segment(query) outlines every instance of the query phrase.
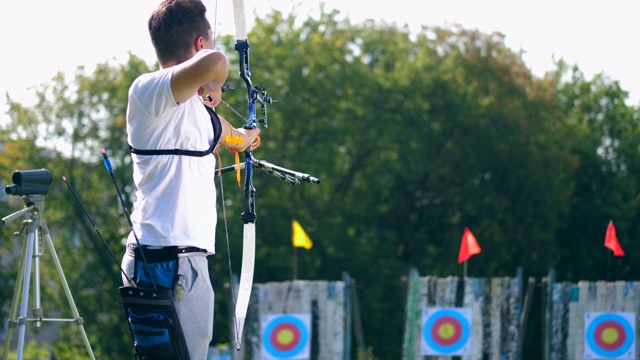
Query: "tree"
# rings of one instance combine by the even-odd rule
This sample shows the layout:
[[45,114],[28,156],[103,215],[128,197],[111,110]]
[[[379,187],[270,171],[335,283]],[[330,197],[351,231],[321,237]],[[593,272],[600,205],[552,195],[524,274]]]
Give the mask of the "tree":
[[[31,109],[9,100],[11,121],[2,131],[3,154],[0,166],[3,174],[9,174],[9,169],[47,168],[52,172],[54,179],[46,196],[44,216],[80,315],[84,320],[84,325],[97,358],[131,353],[130,339],[126,323],[123,319],[117,289],[121,284],[119,260],[124,250],[123,239],[129,230],[109,176],[104,170],[100,148],[106,148],[114,163],[116,176],[122,186],[130,183],[131,172],[127,166],[128,152],[124,123],[128,86],[137,75],[150,69],[147,64],[133,55],[127,64],[115,67],[107,63],[98,65],[91,76],[85,75],[83,68],[79,68],[72,82],[67,82],[63,74],[58,74],[51,82],[36,91],[39,102]],[[72,317],[56,272],[48,258],[43,257],[42,296],[54,300],[55,306],[47,307],[44,311],[62,310],[65,317]],[[86,353],[74,326],[63,329],[54,350],[58,358],[73,358],[60,354]],[[103,237],[103,242],[62,180],[63,175],[75,191]],[[15,206],[19,199],[11,199],[8,205]],[[126,200],[130,205],[129,194],[125,192]],[[118,258],[110,256],[111,250]]]
[[[314,242],[313,249],[298,253],[300,279],[339,280],[345,270],[358,282],[366,341],[375,345],[370,356],[397,358],[402,344],[404,277],[413,266],[425,275],[462,276],[456,257],[464,226],[472,229],[484,251],[469,261],[471,277],[512,276],[520,265],[532,276],[542,277],[554,266],[571,281],[600,276],[587,272],[603,265],[605,223],[615,218],[620,238],[633,238],[639,218],[636,173],[640,164],[638,149],[638,110],[625,105],[626,93],[614,82],[601,75],[587,82],[575,67],[568,82],[566,65],[559,62],[558,71],[537,79],[525,65],[520,54],[504,46],[504,36],[460,28],[426,28],[413,35],[407,29],[371,21],[353,25],[333,11],[297,24],[295,16],[275,12],[257,22],[250,37],[252,82],[265,87],[277,102],[269,108],[269,127],[261,132],[261,147],[253,152],[256,158],[318,177],[321,183],[291,186],[255,169],[257,224],[256,282],[291,280],[291,220],[298,219]],[[61,75],[36,94],[41,100],[33,109],[11,102],[12,123],[0,132],[3,145],[0,170],[7,175],[15,168],[51,168],[56,179],[47,198],[47,220],[55,232],[55,241],[75,297],[97,355],[131,354],[130,340],[115,291],[121,283],[118,268],[59,177],[67,176],[118,259],[129,227],[108,175],[102,167],[101,146],[108,150],[127,207],[131,206],[131,174],[124,119],[128,86],[137,75],[152,68],[134,56],[123,66],[102,65],[89,77],[81,69],[70,84]],[[239,272],[242,251],[240,218],[244,194],[233,176],[224,175],[219,186],[219,216],[216,255],[209,265],[216,297],[214,344],[229,342],[229,272]],[[246,92],[236,75],[227,80],[239,90],[225,92],[225,100],[242,115],[246,110]],[[616,261],[615,275],[630,279],[638,272],[634,255]],[[81,345],[58,343],[54,350],[58,358],[71,358]],[[221,106],[216,110],[237,126],[243,125],[236,113]],[[236,73],[231,36],[220,39]],[[20,206],[19,199],[9,198],[0,208],[8,212]],[[221,166],[232,164],[232,155],[221,150]],[[59,305],[62,309],[65,301],[51,290]],[[17,245],[2,244],[6,254]],[[632,241],[621,243],[632,254]]]
[[556,79],[535,79],[519,56],[504,46],[502,35],[459,29],[426,29],[414,39],[408,31],[371,22],[356,26],[337,20],[337,13],[323,13],[319,19],[309,19],[296,29],[294,17],[284,18],[277,12],[264,22],[258,21],[252,40],[252,73],[257,84],[276,84],[269,89],[278,103],[270,108],[270,128],[262,133],[263,145],[254,155],[319,176],[322,184],[295,189],[266,185],[269,180],[257,179],[259,210],[258,235],[258,265],[257,281],[287,280],[290,262],[274,261],[286,257],[290,249],[288,232],[291,218],[299,219],[314,240],[314,249],[307,254],[300,272],[310,278],[338,279],[341,271],[348,270],[362,287],[365,332],[379,345],[375,352],[382,358],[397,357],[401,333],[387,330],[402,328],[402,305],[396,294],[403,292],[401,278],[414,266],[431,275],[448,275],[458,273],[455,256],[464,225],[473,226],[491,256],[477,258],[477,276],[508,276],[520,265],[537,275],[545,275],[556,248],[555,232],[567,210],[576,160],[571,150],[570,127],[562,123],[563,114],[555,96]]
[[[569,202],[571,209],[558,232],[557,239],[561,246],[556,256],[555,266],[559,275],[568,280],[611,280],[615,279],[634,280],[638,271],[632,266],[638,262],[637,253],[634,249],[637,230],[639,190],[636,174],[639,169],[639,154],[640,116],[638,110],[626,105],[627,92],[621,89],[619,83],[600,73],[591,80],[587,80],[577,66],[570,67],[561,61],[555,76],[569,78],[566,82],[560,85],[557,91],[567,124],[573,128],[577,140],[571,150],[579,161],[574,177],[575,189]],[[605,231],[610,220],[614,221],[626,253],[625,258],[616,258],[612,264],[608,264],[608,250],[603,247]]]

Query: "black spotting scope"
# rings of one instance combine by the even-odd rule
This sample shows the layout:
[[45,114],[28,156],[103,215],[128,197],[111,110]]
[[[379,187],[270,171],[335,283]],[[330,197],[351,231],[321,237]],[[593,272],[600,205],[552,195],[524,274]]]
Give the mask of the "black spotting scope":
[[11,177],[14,184],[6,186],[5,193],[9,195],[16,195],[20,196],[25,195],[44,195],[48,192],[52,179],[52,175],[50,171],[46,169],[40,169],[38,170],[22,170],[24,171],[16,170]]

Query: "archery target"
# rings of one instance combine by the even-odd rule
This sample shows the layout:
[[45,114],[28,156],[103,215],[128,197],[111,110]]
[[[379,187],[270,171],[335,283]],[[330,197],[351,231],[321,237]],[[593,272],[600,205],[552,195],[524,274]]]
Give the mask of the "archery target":
[[471,308],[423,308],[422,317],[421,355],[457,355],[461,356],[470,355],[471,339]]
[[635,359],[635,313],[631,312],[585,312],[585,344],[584,359]]
[[286,314],[284,315],[266,315],[262,316],[262,336],[261,359],[308,359],[310,355],[311,327],[311,314]]

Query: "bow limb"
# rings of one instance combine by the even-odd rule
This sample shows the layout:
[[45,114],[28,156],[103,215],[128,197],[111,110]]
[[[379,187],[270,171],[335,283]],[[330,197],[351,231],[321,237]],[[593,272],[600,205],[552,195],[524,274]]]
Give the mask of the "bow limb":
[[237,299],[235,306],[236,336],[236,350],[240,350],[244,325],[245,320],[252,288],[255,257],[255,223],[245,223],[243,231],[243,247],[242,266]]
[[236,29],[236,39],[241,42],[242,40],[247,41],[248,37],[246,27],[246,21],[244,5],[244,0],[233,0],[234,21]]
[[[253,284],[253,280],[255,257],[255,222],[256,218],[255,207],[255,190],[252,183],[253,173],[253,164],[251,146],[245,152],[245,204],[244,211],[241,216],[244,224],[243,231],[243,250],[240,280],[234,312],[236,336],[235,343],[236,350],[240,350],[244,325]],[[245,128],[256,128],[256,95],[250,79],[249,62],[249,45],[247,36],[244,5],[244,0],[233,0],[234,17],[236,29],[236,43],[235,48],[239,55],[240,75],[247,87],[249,114]]]

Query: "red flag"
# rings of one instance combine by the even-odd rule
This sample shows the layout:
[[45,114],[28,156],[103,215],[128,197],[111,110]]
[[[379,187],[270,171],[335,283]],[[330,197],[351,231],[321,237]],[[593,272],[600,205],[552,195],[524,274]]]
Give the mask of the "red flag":
[[464,231],[458,257],[458,263],[460,264],[466,261],[473,255],[481,253],[481,249],[475,237],[466,226]]
[[617,238],[615,228],[612,220],[610,222],[607,228],[604,245],[606,247],[613,251],[614,256],[624,256],[624,252],[619,243]]

